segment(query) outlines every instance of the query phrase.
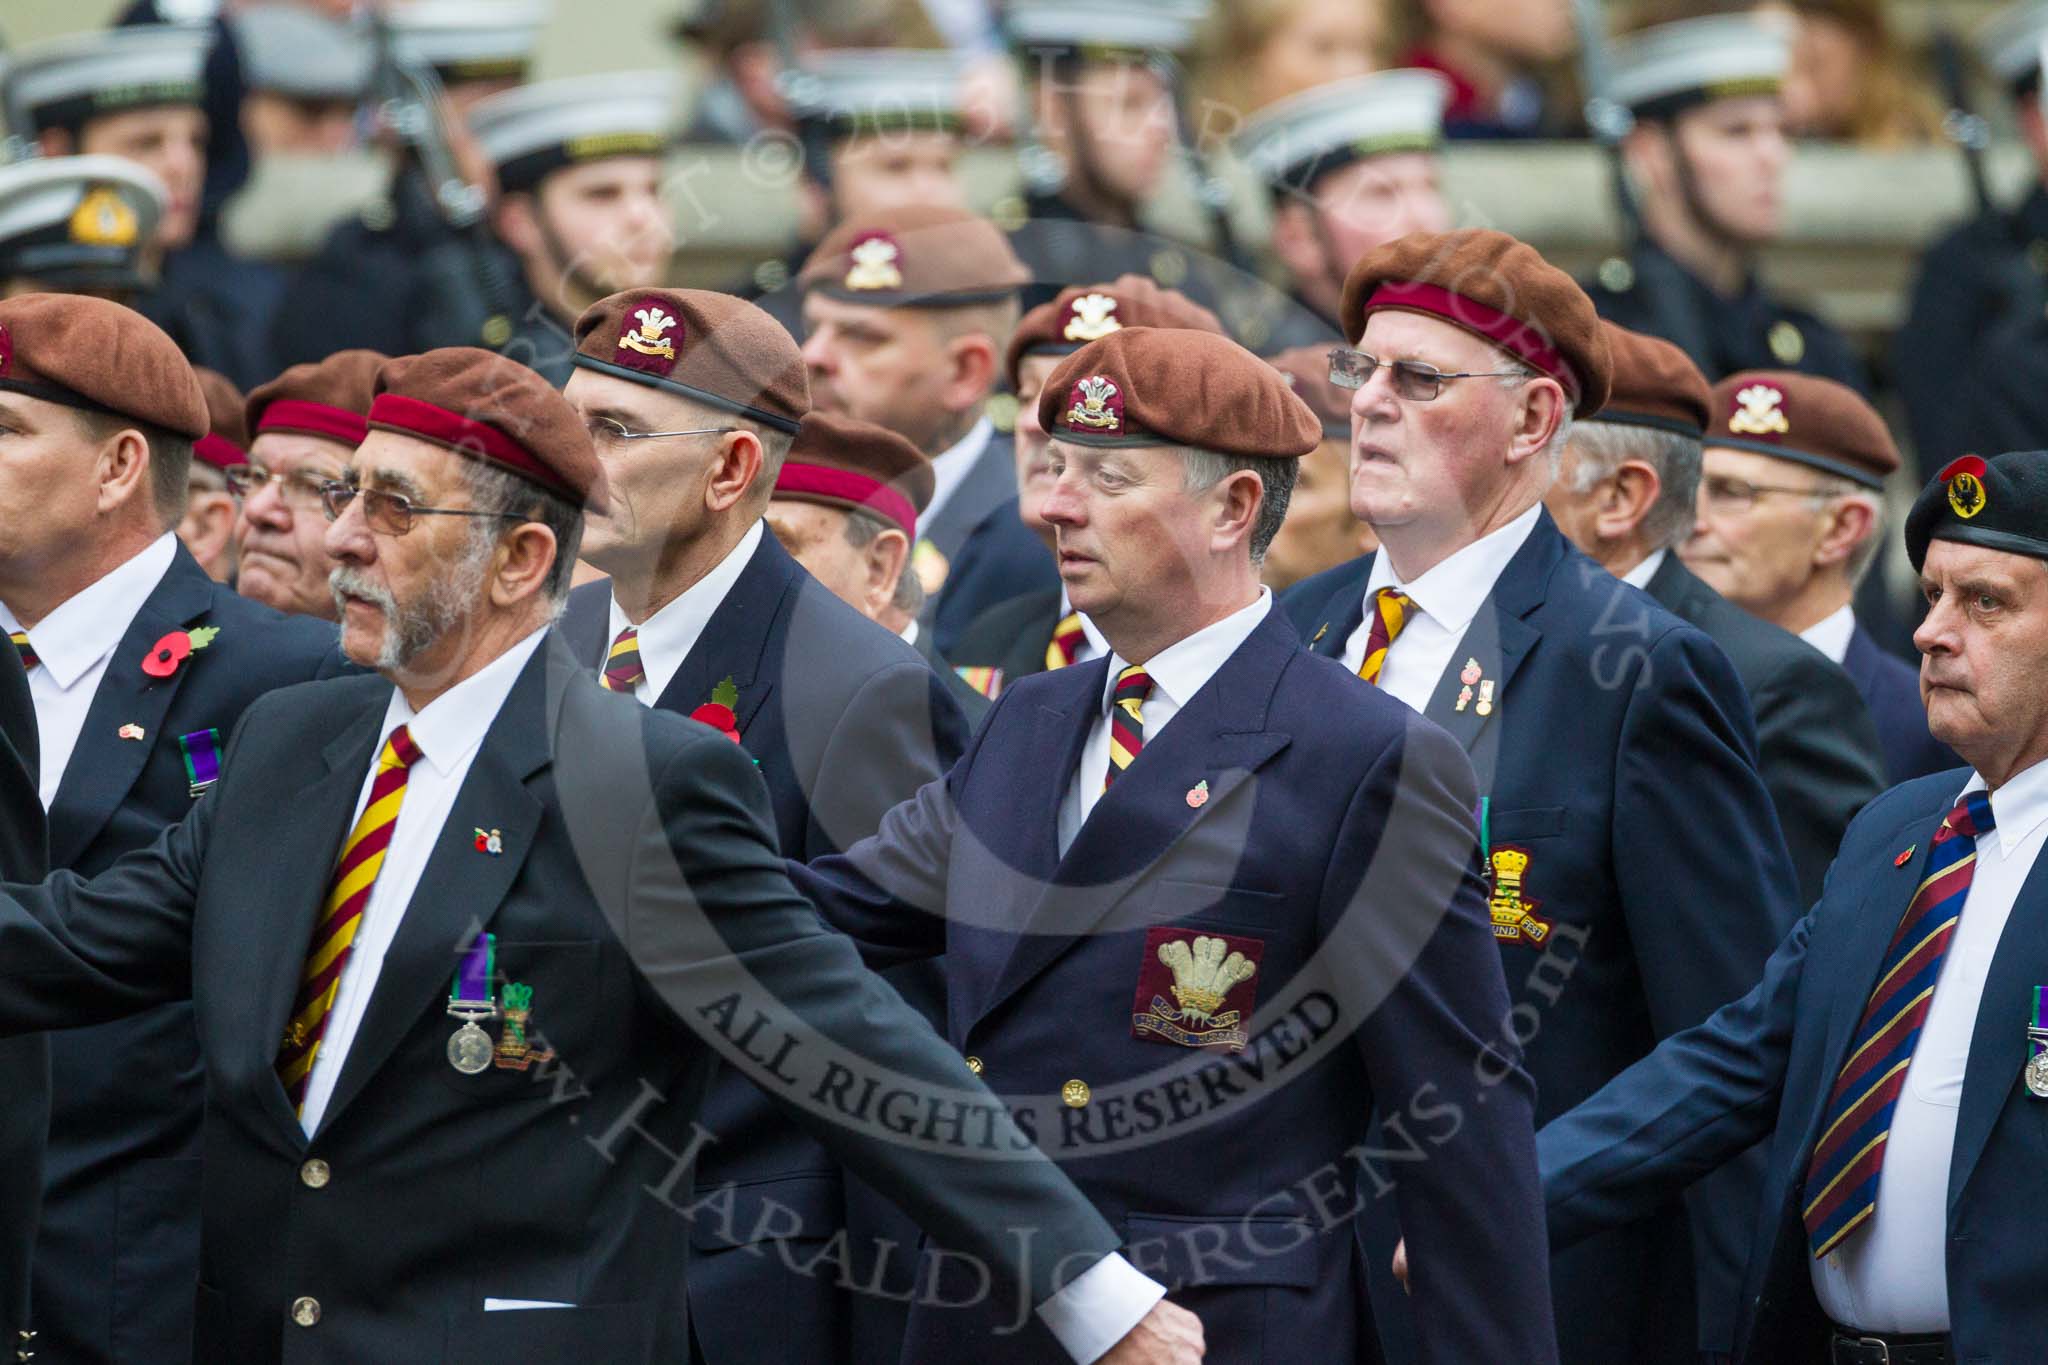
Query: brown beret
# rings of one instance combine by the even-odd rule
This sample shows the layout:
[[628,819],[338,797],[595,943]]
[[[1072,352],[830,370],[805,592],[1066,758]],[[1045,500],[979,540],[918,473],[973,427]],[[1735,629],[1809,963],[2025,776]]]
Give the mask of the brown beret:
[[886,307],[909,306],[950,307],[1012,297],[1032,277],[1002,232],[989,221],[958,209],[935,206],[905,206],[892,212],[844,222],[826,235],[805,263],[797,279],[802,293],[817,289],[837,299]]
[[1602,321],[1612,359],[1612,378],[1609,398],[1596,419],[1603,423],[1649,427],[1697,437],[1704,432],[1710,419],[1710,389],[1704,376],[1683,349],[1667,341]]
[[591,511],[604,511],[602,474],[584,422],[562,394],[532,369],[489,350],[458,346],[390,360],[379,370],[368,426],[425,440],[508,472]]
[[195,441],[208,433],[207,401],[195,373],[175,342],[155,324],[128,307],[90,296],[34,293],[0,301],[0,390],[126,419]]
[[1846,478],[1871,489],[1882,489],[1885,478],[1900,467],[1902,457],[1881,415],[1854,390],[1832,380],[1790,371],[1752,371],[1730,375],[1711,390],[1711,421],[1704,440],[1708,446],[1739,449],[1773,456]]
[[1348,440],[1351,432],[1350,403],[1351,393],[1331,383],[1330,347],[1325,346],[1309,346],[1290,349],[1268,358],[1268,362],[1284,376],[1295,393],[1302,398],[1321,420],[1325,439],[1342,437]]
[[1218,316],[1178,291],[1164,288],[1146,276],[1126,274],[1111,283],[1068,287],[1052,300],[1026,313],[1011,339],[1004,366],[1013,391],[1017,386],[1021,360],[1028,355],[1069,355],[1085,344],[1126,327],[1181,328],[1227,334]]
[[917,516],[929,505],[936,484],[929,457],[906,438],[877,424],[816,410],[806,416],[777,477],[774,496],[868,511],[894,524],[915,541]]
[[1611,359],[1593,302],[1568,274],[1547,262],[1534,248],[1501,231],[1471,227],[1446,233],[1414,233],[1370,251],[1352,268],[1342,294],[1341,319],[1345,336],[1356,346],[1370,313],[1393,307],[1440,318],[1500,347],[1562,385],[1572,399],[1577,417],[1589,417],[1606,403],[1611,381]]
[[1126,328],[1088,345],[1062,362],[1048,379],[1038,401],[1041,424],[1052,438],[1092,446],[1189,445],[1238,458],[1299,458],[1316,450],[1322,441],[1322,423],[1276,369],[1223,335],[1180,329]]
[[797,343],[780,323],[757,306],[730,295],[704,290],[648,289],[614,294],[587,308],[575,323],[575,367],[658,388],[794,435],[811,405],[807,368]]
[[250,436],[275,431],[333,440],[352,447],[364,440],[378,373],[390,357],[368,349],[347,349],[335,352],[319,362],[295,365],[249,393],[245,410]]
[[194,456],[200,461],[222,471],[246,463],[248,438],[244,414],[244,395],[226,376],[208,368],[194,366],[194,372],[199,381],[208,408],[209,431],[194,443]]

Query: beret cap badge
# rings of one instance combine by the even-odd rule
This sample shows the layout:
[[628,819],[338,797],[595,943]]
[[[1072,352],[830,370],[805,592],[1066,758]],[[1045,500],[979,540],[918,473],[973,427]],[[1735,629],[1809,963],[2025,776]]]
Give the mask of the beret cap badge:
[[1070,305],[1070,314],[1062,333],[1065,340],[1080,342],[1094,341],[1121,329],[1122,324],[1114,315],[1118,308],[1118,301],[1113,297],[1099,292],[1077,296]]
[[1736,433],[1762,436],[1790,434],[1790,423],[1784,408],[1785,394],[1773,386],[1759,383],[1744,387],[1735,394],[1737,406],[1729,421],[1729,430]]
[[1963,456],[1952,462],[1939,473],[1939,480],[1946,484],[1948,504],[1960,519],[1969,520],[1980,514],[1989,503],[1983,479],[1988,470],[1984,460],[1976,456]]
[[1116,431],[1121,429],[1123,418],[1123,401],[1117,386],[1104,376],[1096,375],[1079,380],[1072,391],[1066,419],[1069,424],[1094,431]]
[[846,289],[860,291],[901,289],[905,281],[900,268],[901,247],[885,233],[873,232],[856,239],[849,248],[850,265],[844,280]]

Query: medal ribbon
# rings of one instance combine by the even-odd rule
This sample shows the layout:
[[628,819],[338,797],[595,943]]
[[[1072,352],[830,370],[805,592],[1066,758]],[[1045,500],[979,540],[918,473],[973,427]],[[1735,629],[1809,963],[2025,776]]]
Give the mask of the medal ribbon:
[[2033,990],[2033,1005],[2028,1033],[2028,1058],[2030,1063],[2048,1051],[2048,987],[2036,986]]
[[495,951],[495,935],[480,931],[473,944],[464,954],[453,979],[449,1001],[449,1013],[461,1016],[495,1013],[493,986]]
[[220,772],[220,761],[218,748],[219,736],[217,729],[206,729],[181,736],[179,741],[191,791],[195,798],[218,779]]

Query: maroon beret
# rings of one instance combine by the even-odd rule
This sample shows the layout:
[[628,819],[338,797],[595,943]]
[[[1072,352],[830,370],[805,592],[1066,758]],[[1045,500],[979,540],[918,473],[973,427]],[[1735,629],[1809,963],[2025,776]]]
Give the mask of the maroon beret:
[[1014,295],[1032,276],[995,224],[959,209],[936,206],[906,206],[896,210],[842,223],[825,236],[804,264],[797,279],[802,293],[815,289],[846,301],[886,307],[906,306],[947,307],[1000,300]]
[[1705,437],[1706,445],[1761,453],[1812,467],[1876,490],[1902,464],[1899,451],[1880,413],[1850,387],[1821,377],[1786,371],[1751,371],[1731,375],[1714,386],[1711,395],[1711,421]]
[[1237,458],[1301,458],[1317,449],[1323,438],[1322,423],[1275,368],[1223,335],[1180,329],[1126,328],[1088,345],[1063,361],[1048,379],[1039,399],[1040,421],[1051,438],[1093,446],[1188,445]]
[[246,405],[247,424],[252,437],[274,431],[332,440],[352,447],[364,440],[378,373],[390,357],[368,349],[344,349],[318,362],[295,365],[250,392]]
[[1225,327],[1214,313],[1175,290],[1166,289],[1144,275],[1126,274],[1112,283],[1069,287],[1024,315],[1012,337],[1004,366],[1013,391],[1017,386],[1020,363],[1026,355],[1069,355],[1087,343],[1126,327],[1183,328],[1225,334]]
[[208,432],[208,409],[198,378],[175,342],[159,327],[129,307],[84,295],[34,293],[0,301],[0,389],[80,409],[128,419],[196,442]]
[[488,350],[456,346],[390,360],[379,370],[368,426],[425,440],[511,473],[576,505],[601,513],[604,509],[602,474],[585,424],[561,393],[531,368]]
[[194,372],[199,381],[208,407],[209,431],[194,443],[194,458],[216,469],[224,470],[247,463],[248,438],[244,414],[244,395],[228,378],[213,369],[194,366]]
[[811,405],[807,368],[798,345],[783,326],[756,305],[727,294],[701,290],[647,289],[614,294],[587,308],[575,323],[576,367],[673,392],[689,399],[794,435]]
[[1572,399],[1577,417],[1590,417],[1606,402],[1612,374],[1608,346],[1592,301],[1568,274],[1547,262],[1534,248],[1503,232],[1470,227],[1446,233],[1414,233],[1368,252],[1350,271],[1342,297],[1341,320],[1346,338],[1356,346],[1371,312],[1393,308],[1437,317],[1496,345],[1561,384]]
[[1350,408],[1351,392],[1338,387],[1330,381],[1330,348],[1326,346],[1308,346],[1290,349],[1270,357],[1268,362],[1286,378],[1294,392],[1302,398],[1321,420],[1325,438],[1349,438],[1351,429]]
[[917,516],[928,506],[936,485],[929,457],[906,438],[876,424],[823,411],[808,413],[777,477],[774,496],[868,511],[898,526],[914,542]]
[[1684,350],[1667,341],[1602,321],[1612,359],[1612,378],[1609,398],[1596,419],[1603,423],[1649,427],[1697,437],[1707,428],[1710,412],[1710,390],[1705,377]]

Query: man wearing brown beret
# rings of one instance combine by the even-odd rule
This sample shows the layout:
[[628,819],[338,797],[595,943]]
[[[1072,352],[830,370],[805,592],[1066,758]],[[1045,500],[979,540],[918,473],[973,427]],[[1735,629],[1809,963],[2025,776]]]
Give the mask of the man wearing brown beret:
[[[0,301],[0,426],[6,430],[0,506],[19,510],[0,531],[0,617],[27,667],[41,750],[40,797],[50,816],[50,866],[93,876],[181,820],[222,772],[225,744],[245,708],[271,689],[313,678],[332,651],[331,632],[246,601],[210,578],[174,536],[188,494],[193,447],[211,428],[202,386],[170,337],[127,307],[94,298],[41,294]],[[167,1001],[130,1017],[52,1034],[52,1101],[43,1216],[35,1249],[34,1347],[48,1359],[189,1359],[198,1232],[202,1068],[191,1006]]]
[[[0,1032],[72,1025],[193,998],[209,1085],[205,1222],[194,1339],[198,1360],[271,1365],[305,1357],[423,1363],[518,1357],[535,1365],[645,1365],[691,1358],[686,1290],[691,1226],[773,1211],[689,1208],[679,1186],[712,1135],[691,1122],[714,1060],[748,1019],[788,1040],[760,1079],[873,1182],[1001,1283],[1022,1283],[1032,1304],[1060,1304],[1060,1278],[1114,1256],[1118,1236],[1013,1125],[999,1103],[792,890],[778,861],[767,794],[747,754],[718,731],[611,697],[549,628],[565,597],[584,512],[610,507],[583,420],[539,375],[493,352],[455,348],[392,361],[380,373],[370,432],[326,498],[345,653],[379,672],[285,691],[250,708],[213,791],[149,850],[90,882],[65,874],[0,895]],[[905,1088],[912,1107],[969,1105],[973,1136],[921,1146],[874,1118],[812,1101],[840,1065]],[[1177,1318],[1160,1308],[1107,1362],[1194,1361],[1200,1350],[1140,1350]],[[775,1317],[785,1303],[719,1303],[716,1313]],[[1005,1160],[973,1160],[981,1134]]]
[[1596,418],[1575,424],[1555,483],[1545,497],[1546,507],[1568,538],[1601,565],[1706,633],[1729,656],[1748,695],[1756,722],[1759,771],[1767,785],[1798,876],[1801,904],[1814,904],[1851,817],[1887,786],[1877,736],[1860,694],[1847,674],[1808,644],[1726,600],[1687,569],[1676,554],[1696,523],[1702,440],[1710,409],[1709,385],[1684,352],[1667,342],[1604,322],[1615,366],[1611,396]]
[[1914,667],[1882,650],[1856,620],[1851,599],[1881,551],[1883,482],[1900,467],[1900,453],[1881,415],[1855,391],[1827,379],[1781,371],[1753,371],[1730,376],[1712,389],[1697,526],[1681,552],[1689,568],[1719,593],[1761,618],[1799,635],[1845,669],[1858,686],[1877,729],[1889,784],[1957,766],[1954,752],[1931,736]]
[[[564,391],[587,424],[606,475],[611,506],[591,521],[582,554],[611,578],[572,593],[562,626],[579,659],[644,704],[688,715],[716,706],[767,782],[781,849],[791,857],[809,857],[842,848],[873,832],[885,811],[949,768],[967,741],[967,725],[943,684],[915,649],[837,599],[798,565],[763,523],[777,479],[810,403],[804,360],[790,334],[754,304],[708,291],[648,290],[614,295],[581,315],[574,371]],[[796,1274],[797,1248],[822,1243],[845,1225],[842,1186],[836,1162],[734,1070],[715,1079],[703,1123],[721,1138],[696,1167],[700,1189],[740,1188],[791,1213],[785,1231],[725,1235],[700,1224],[692,1295],[700,1344],[710,1365],[739,1365],[774,1354],[824,1362],[842,1357],[851,1298],[834,1276]],[[867,1283],[867,1261],[883,1252],[864,1244],[847,1283]],[[735,1313],[723,1304],[774,1302],[773,1315]]]
[[[960,766],[889,815],[875,839],[796,871],[798,886],[879,963],[946,953],[949,1037],[1124,1234],[1126,1251],[1202,1317],[1212,1358],[1236,1362],[1372,1360],[1374,1320],[1350,1222],[1371,1188],[1393,1197],[1419,1254],[1414,1317],[1435,1361],[1556,1360],[1530,1123],[1534,1095],[1512,1039],[1488,1044],[1509,1004],[1474,867],[1471,765],[1441,730],[1305,650],[1258,578],[1258,563],[1284,516],[1296,462],[1321,442],[1321,424],[1274,369],[1225,337],[1130,327],[1084,347],[1053,372],[1039,401],[1055,475],[1044,501],[1069,593],[1109,639],[1108,657],[1017,681],[1004,691]],[[1037,1362],[1053,1347],[1037,1322],[1007,1334],[1018,1307],[999,1296],[963,1309],[914,1304],[905,1361]],[[1375,1111],[1393,1127],[1420,1122],[1430,1131],[1428,1160],[1362,1170],[1354,1154],[1374,1130]],[[937,1299],[957,1304],[970,1286],[937,1260]],[[1092,1268],[1073,1288],[1104,1293]]]
[[1352,513],[1349,496],[1350,392],[1331,383],[1328,346],[1308,346],[1282,352],[1268,359],[1323,422],[1323,441],[1316,451],[1304,457],[1286,521],[1269,551],[1262,578],[1276,592],[1376,548],[1371,531]]
[[[1705,636],[1576,552],[1541,505],[1576,418],[1593,417],[1610,397],[1612,351],[1587,295],[1525,243],[1488,229],[1405,237],[1362,258],[1346,285],[1342,322],[1354,348],[1332,353],[1332,378],[1352,391],[1351,507],[1380,539],[1379,552],[1296,585],[1287,603],[1310,646],[1442,725],[1469,751],[1478,773],[1491,918],[1517,1011],[1503,1027],[1526,1045],[1543,1119],[1562,1111],[1670,1034],[1746,991],[1798,910],[1792,866],[1760,775],[1750,706],[1728,658]],[[1725,1351],[1752,1184],[1693,1202],[1703,1313],[1695,1333],[1684,1218],[1678,1211],[1560,1254],[1551,1284],[1564,1359],[1572,1362],[1694,1360],[1701,1349]],[[1375,1271],[1394,1232],[1371,1210],[1363,1219]]]
[[242,595],[288,613],[335,620],[337,609],[327,580],[332,567],[327,552],[319,489],[340,477],[357,444],[364,438],[376,374],[387,358],[376,351],[340,350],[319,362],[293,366],[251,392],[245,410],[252,441],[247,462],[227,477],[242,504],[237,527],[241,558],[237,586]]
[[[923,621],[943,654],[981,611],[1010,596],[1054,586],[1056,576],[1040,545],[1006,509],[1018,490],[1009,436],[997,432],[983,409],[1001,375],[1003,356],[1018,319],[1017,293],[1030,275],[995,226],[959,209],[915,206],[841,224],[822,240],[799,276],[811,397],[819,409],[868,420],[895,431],[931,455],[936,487],[911,564],[928,593]],[[978,564],[975,574],[955,579],[952,567],[963,559]]]
[[195,442],[186,509],[176,534],[198,563],[216,582],[232,582],[235,574],[236,552],[234,533],[239,508],[227,482],[227,472],[248,462],[243,395],[226,376],[202,367],[193,368],[208,406],[208,433]]

